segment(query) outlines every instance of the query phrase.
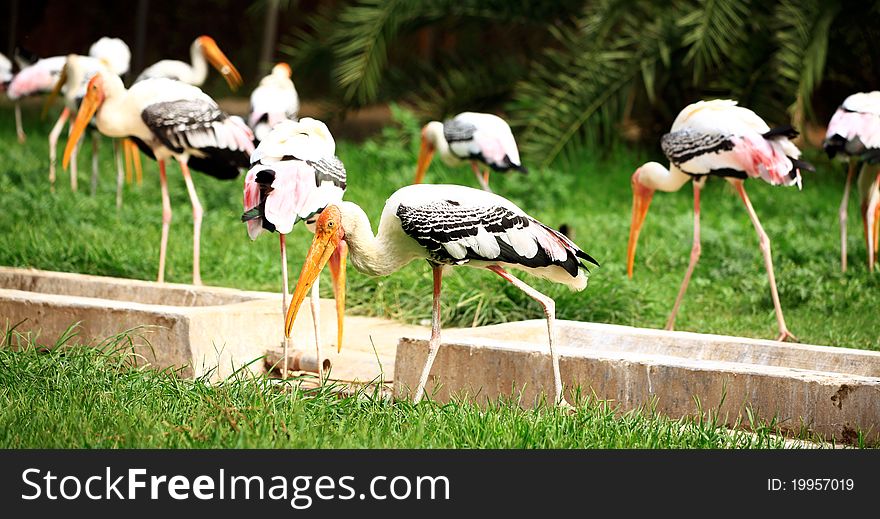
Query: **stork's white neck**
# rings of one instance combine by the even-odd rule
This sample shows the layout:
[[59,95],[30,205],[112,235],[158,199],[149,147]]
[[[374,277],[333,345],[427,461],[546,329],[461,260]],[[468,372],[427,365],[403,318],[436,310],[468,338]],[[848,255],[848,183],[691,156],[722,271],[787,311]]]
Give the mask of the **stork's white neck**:
[[650,162],[645,164],[641,167],[638,179],[641,184],[646,187],[651,189],[669,192],[677,191],[692,178],[684,173],[674,165],[669,169],[656,162]]
[[345,240],[349,247],[350,257],[353,266],[359,271],[372,276],[382,276],[391,274],[415,259],[425,257],[424,252],[414,241],[403,233],[399,220],[386,209],[379,222],[378,234],[374,236],[368,216],[358,205],[351,202],[341,202],[338,206],[342,215],[342,225],[345,232]]
[[206,80],[208,72],[208,65],[199,39],[196,39],[191,46],[191,59],[192,71],[191,84],[197,86],[201,86]]
[[449,145],[445,138],[443,131],[443,123],[436,121],[431,121],[424,127],[424,137],[430,144],[434,146],[435,150],[440,156],[441,160],[448,165],[457,165],[459,161],[455,156],[450,153]]

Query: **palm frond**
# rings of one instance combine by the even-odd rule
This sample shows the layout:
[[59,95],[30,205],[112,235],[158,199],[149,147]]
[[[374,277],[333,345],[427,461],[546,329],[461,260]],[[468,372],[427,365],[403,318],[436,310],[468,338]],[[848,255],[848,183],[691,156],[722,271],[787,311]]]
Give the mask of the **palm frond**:
[[684,31],[682,43],[689,48],[684,60],[685,65],[693,62],[694,83],[699,82],[707,70],[715,68],[724,63],[726,59],[746,38],[746,21],[750,12],[750,2],[741,0],[698,0],[677,23]]
[[775,36],[778,48],[774,58],[781,91],[794,93],[790,108],[795,124],[800,125],[804,118],[811,115],[810,96],[822,80],[828,51],[830,28],[841,7],[839,2],[824,0],[781,0],[774,14]]

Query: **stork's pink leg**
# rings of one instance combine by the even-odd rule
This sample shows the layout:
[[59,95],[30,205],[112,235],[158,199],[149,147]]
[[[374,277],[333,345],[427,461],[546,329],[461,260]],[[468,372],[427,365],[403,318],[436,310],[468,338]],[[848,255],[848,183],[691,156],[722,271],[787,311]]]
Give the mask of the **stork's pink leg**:
[[169,229],[172,218],[172,212],[167,182],[166,165],[164,159],[157,159],[160,172],[160,181],[163,211],[162,214],[162,228],[160,246],[160,251],[158,281],[160,283],[164,282],[164,278],[166,257]]
[[16,102],[14,107],[15,117],[16,130],[18,141],[21,144],[25,143],[26,139],[26,135],[23,129],[21,112],[20,103]]
[[[283,323],[287,312],[289,288],[288,281],[287,259],[285,238],[285,234],[279,233],[281,254],[282,272],[282,321]],[[289,345],[290,339],[285,336],[283,341],[282,379],[286,379],[288,372],[288,363]]]
[[758,218],[746,193],[742,180],[737,180],[734,184],[747,209],[751,220],[759,237],[759,244],[764,257],[768,277],[771,290],[771,294],[775,309],[780,334],[776,340],[782,341],[789,339],[797,342],[797,339],[788,329],[785,322],[779,299],[772,261],[771,246],[769,238],[762,227]]
[[471,161],[472,170],[478,182],[483,190],[491,193],[492,191],[489,187],[487,182],[489,177],[484,178],[483,174],[480,170],[479,167],[475,161]]
[[839,211],[839,218],[841,237],[841,266],[842,272],[846,272],[847,268],[847,223],[848,217],[847,213],[849,193],[853,177],[857,168],[858,160],[851,157],[849,163],[848,172],[844,188],[843,196]]
[[193,211],[193,284],[198,285],[202,284],[200,273],[200,233],[203,214],[203,210],[193,183],[189,169],[186,161],[178,159],[184,178],[191,202]]
[[699,183],[695,181],[693,183],[694,203],[694,229],[692,250],[691,251],[689,265],[682,283],[671,313],[666,324],[666,330],[673,330],[676,317],[693,272],[701,253],[700,226],[700,197],[701,187]]
[[432,321],[432,333],[430,338],[428,355],[419,380],[419,384],[413,398],[413,403],[418,403],[423,396],[430,371],[439,348],[440,340],[441,322],[440,317],[440,297],[442,278],[442,266],[433,266],[433,298]]
[[61,132],[70,115],[70,110],[66,107],[65,107],[51,130],[48,138],[49,142],[49,157],[50,161],[49,168],[50,191],[54,192],[54,186],[56,178],[57,144]]
[[554,300],[536,290],[524,282],[510,274],[502,267],[493,265],[493,266],[486,267],[500,276],[521,290],[542,305],[547,321],[549,342],[554,380],[554,401],[557,406],[565,408],[573,407],[565,400],[561,378],[558,352],[554,349],[555,335],[554,331],[555,315],[555,304]]

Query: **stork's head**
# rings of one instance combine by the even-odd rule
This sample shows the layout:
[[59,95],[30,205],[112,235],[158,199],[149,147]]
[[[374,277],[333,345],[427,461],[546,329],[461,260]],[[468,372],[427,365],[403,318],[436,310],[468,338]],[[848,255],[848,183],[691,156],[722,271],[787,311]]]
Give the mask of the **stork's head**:
[[419,154],[417,162],[417,169],[414,184],[418,184],[422,182],[426,171],[430,164],[437,146],[438,139],[443,138],[443,125],[438,121],[432,121],[424,126],[421,131],[421,142]]
[[327,263],[330,262],[337,312],[338,333],[337,338],[337,348],[341,350],[343,335],[343,327],[345,303],[345,290],[347,245],[345,241],[345,220],[339,206],[331,205],[323,210],[317,220],[313,242],[307,254],[285,318],[285,336],[289,337],[299,309],[307,294]]
[[281,62],[275,65],[272,70],[272,74],[280,75],[287,78],[292,78],[292,69],[287,63]]
[[221,73],[228,84],[231,90],[235,91],[243,83],[241,75],[221,50],[213,38],[206,35],[198,37],[195,43],[200,47],[202,52],[205,57],[217,71]]
[[109,76],[105,79],[104,73],[99,72],[92,77],[86,88],[86,93],[81,103],[75,120],[72,126],[71,132],[68,139],[63,158],[63,167],[65,170],[68,166],[72,152],[89,122],[104,102],[106,98],[108,90],[112,91],[116,88],[124,88],[118,76]]
[[630,179],[633,193],[633,202],[631,226],[627,252],[627,273],[630,279],[633,275],[633,267],[636,248],[640,231],[646,217],[655,189],[652,180],[657,175],[663,174],[667,169],[660,164],[655,162],[648,162],[636,170]]

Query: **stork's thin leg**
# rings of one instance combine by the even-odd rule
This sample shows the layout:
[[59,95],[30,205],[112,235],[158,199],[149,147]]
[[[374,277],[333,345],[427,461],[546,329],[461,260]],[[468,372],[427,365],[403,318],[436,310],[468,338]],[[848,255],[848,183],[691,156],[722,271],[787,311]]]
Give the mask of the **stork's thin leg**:
[[694,200],[694,225],[693,242],[689,264],[671,313],[666,324],[666,330],[673,330],[676,317],[693,272],[701,253],[700,224],[700,197],[701,187],[698,182],[692,182],[693,186]]
[[734,183],[738,192],[744,203],[754,226],[759,237],[759,244],[764,257],[768,277],[771,290],[771,294],[775,309],[780,334],[776,340],[782,341],[789,339],[797,342],[797,339],[788,329],[785,322],[779,299],[772,261],[771,246],[769,238],[762,227],[758,218],[746,193],[744,187],[743,182],[741,180]]
[[483,169],[483,178],[484,182],[488,187],[489,181],[490,170],[488,167]]
[[324,385],[323,359],[321,346],[320,325],[320,310],[319,287],[319,278],[316,278],[314,284],[312,285],[311,292],[309,297],[316,343],[316,351],[320,384]]
[[847,215],[848,201],[851,184],[855,172],[857,168],[858,160],[851,158],[849,162],[848,172],[844,188],[843,196],[839,212],[839,218],[841,237],[841,266],[842,272],[846,272],[847,268]]
[[96,197],[98,180],[98,147],[99,133],[94,129],[91,133],[92,139],[92,158],[91,162],[92,170],[90,185],[90,196]]
[[21,144],[25,143],[26,139],[26,135],[23,129],[21,112],[20,103],[16,101],[15,106],[15,118],[16,130],[18,141]]
[[[279,233],[281,254],[282,272],[282,324],[286,316],[288,301],[289,288],[288,283],[287,256],[286,251],[285,234]],[[286,379],[288,375],[288,365],[289,345],[290,339],[285,336],[283,341],[282,379]]]
[[477,180],[483,190],[491,193],[493,191],[489,187],[487,180],[484,176],[480,171],[479,167],[475,161],[471,161],[472,170]]
[[426,361],[419,379],[419,384],[413,399],[413,403],[418,403],[423,396],[426,386],[429,374],[440,345],[440,333],[441,329],[440,312],[440,297],[442,278],[442,266],[433,266],[433,298],[432,321],[432,332],[429,344],[429,349]]
[[554,401],[557,406],[567,408],[573,407],[565,400],[561,378],[558,354],[554,347],[555,339],[554,327],[555,319],[555,304],[554,300],[536,290],[524,282],[510,274],[501,266],[493,266],[486,267],[500,276],[524,292],[542,305],[547,321],[549,345],[551,356],[554,380]]
[[[123,201],[123,190],[124,176],[122,156],[119,152],[119,139],[113,139],[114,160],[116,165],[117,179],[116,205],[117,209],[121,209]],[[124,146],[125,139],[123,139],[122,141]]]
[[193,284],[198,285],[202,284],[200,273],[200,235],[203,213],[203,209],[201,205],[186,161],[178,159],[190,198],[193,212]]
[[122,139],[122,144],[125,161],[125,177],[126,183],[131,184],[133,180],[132,179],[132,150],[129,139]]
[[[81,137],[73,148],[71,155],[70,166],[70,176],[71,190],[75,192],[78,188],[78,153],[83,139]],[[72,123],[69,127],[68,137],[70,135],[70,131],[72,131],[73,126]]]
[[172,217],[172,212],[167,182],[166,165],[164,160],[160,159],[158,161],[160,172],[160,179],[162,202],[163,211],[162,214],[162,230],[161,234],[158,282],[163,283],[164,279],[166,256],[168,237],[170,224]]
[[57,146],[57,142],[60,136],[62,130],[69,117],[70,111],[67,107],[65,107],[59,117],[49,134],[49,157],[50,161],[49,168],[50,191],[54,192],[54,186],[56,178]]

